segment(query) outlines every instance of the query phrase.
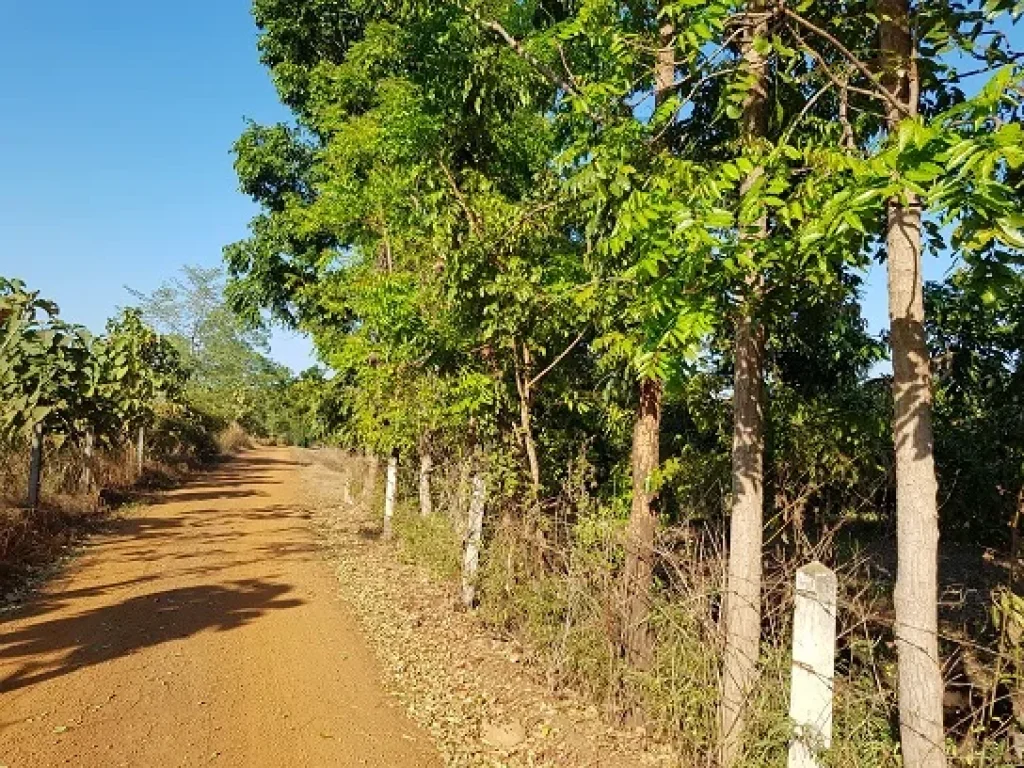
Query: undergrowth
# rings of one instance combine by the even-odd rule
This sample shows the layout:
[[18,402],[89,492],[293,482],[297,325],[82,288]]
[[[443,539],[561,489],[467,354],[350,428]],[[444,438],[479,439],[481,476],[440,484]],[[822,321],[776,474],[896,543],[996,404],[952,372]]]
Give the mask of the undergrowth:
[[[496,501],[488,511],[485,554],[478,578],[478,616],[490,630],[518,641],[528,660],[554,690],[568,688],[590,697],[609,720],[638,728],[675,747],[681,767],[699,768],[715,766],[722,640],[718,624],[726,563],[722,531],[683,524],[664,525],[659,533],[655,587],[651,596],[651,625],[655,643],[650,668],[632,669],[617,651],[616,618],[620,613],[618,584],[623,560],[624,510],[577,498],[554,510],[539,511]],[[840,585],[832,747],[819,757],[829,768],[900,767],[891,594],[892,585],[864,554],[839,545],[794,555],[773,547],[766,563],[759,682],[749,701],[743,768],[765,768],[785,765],[792,731],[788,717],[793,586],[796,567],[816,557],[835,565]],[[1010,649],[1009,642],[1024,640],[1024,602],[1006,599],[1002,610],[1006,617],[1002,656],[996,649],[991,622],[973,625],[967,637],[947,637],[943,657],[973,659],[974,670],[959,673],[969,685],[969,703],[956,722],[947,723],[951,765],[974,768],[1007,768],[1021,764],[1012,753],[1007,722],[991,715],[1008,707],[1006,691],[1018,690],[1024,652]],[[460,577],[467,473],[455,466],[439,469],[433,493],[442,500],[433,516],[419,516],[412,472],[404,474],[394,528],[399,556],[454,584]],[[316,451],[317,460],[340,471],[352,502],[382,508],[381,464],[331,451]]]

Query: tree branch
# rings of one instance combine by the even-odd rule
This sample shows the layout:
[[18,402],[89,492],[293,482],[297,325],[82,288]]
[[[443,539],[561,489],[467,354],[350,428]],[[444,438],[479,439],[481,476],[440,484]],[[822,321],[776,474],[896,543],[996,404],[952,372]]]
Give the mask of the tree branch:
[[[781,5],[778,12],[829,42],[840,54],[866,78],[872,83],[876,92],[870,94],[880,96],[889,104],[907,117],[913,117],[912,113],[894,94],[884,87],[869,67],[858,58],[847,48],[834,35],[793,11],[787,6]],[[847,86],[851,90],[856,90],[851,86]]]
[[531,388],[537,383],[559,364],[579,343],[585,335],[585,330],[576,337],[574,341],[559,354],[550,364],[527,383],[527,389]]
[[458,8],[466,13],[482,28],[496,34],[517,54],[554,85],[575,96],[580,97],[580,92],[569,82],[548,67],[529,51],[499,23],[492,20],[484,19],[476,10],[463,7],[459,3]]
[[461,191],[453,174],[439,154],[438,162],[446,177],[460,205],[463,209],[468,219],[470,228],[473,234],[478,237],[480,236],[480,231],[478,218],[476,214],[469,206],[464,196]]

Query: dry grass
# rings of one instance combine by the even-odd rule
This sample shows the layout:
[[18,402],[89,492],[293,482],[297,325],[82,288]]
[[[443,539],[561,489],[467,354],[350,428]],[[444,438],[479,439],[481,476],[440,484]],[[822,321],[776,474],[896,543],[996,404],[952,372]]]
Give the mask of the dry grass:
[[[718,620],[726,566],[722,531],[673,526],[660,531],[652,619],[656,650],[651,669],[631,669],[614,644],[624,522],[620,513],[585,499],[569,499],[541,514],[507,505],[489,510],[486,554],[480,579],[480,616],[492,630],[519,643],[552,689],[569,689],[586,694],[611,718],[642,724],[646,732],[671,741],[686,768],[714,766],[719,681],[723,644]],[[784,765],[792,728],[787,718],[790,666],[792,593],[796,567],[817,557],[834,566],[841,583],[833,745],[823,760],[828,767],[900,766],[890,572],[864,553],[837,554],[830,536],[823,547],[796,556],[772,549],[765,568],[763,640],[758,687],[751,696],[744,768]],[[946,712],[952,766],[1003,768],[1022,764],[1012,750],[1013,722],[1006,714],[1024,675],[1024,607],[1022,603],[1016,632],[1004,632],[1002,641],[984,612],[973,624],[959,624],[945,612],[943,650],[951,692],[964,689]],[[446,501],[436,519],[396,525],[403,557],[422,563],[444,579],[456,579],[466,490],[457,464],[437,476],[436,496]]]
[[[110,507],[145,498],[151,492],[178,486],[208,452],[206,436],[183,434],[171,425],[166,430],[156,430],[149,436],[150,454],[141,473],[136,465],[133,446],[98,447],[88,463],[80,447],[72,442],[45,441],[39,508],[33,512],[27,505],[29,453],[27,441],[0,447],[0,599],[34,572],[57,560],[68,547],[99,525]],[[236,451],[244,442],[244,433],[231,432],[224,445]],[[91,473],[91,482],[86,483],[85,472],[87,463]]]
[[248,433],[236,422],[232,422],[229,426],[220,432],[216,437],[216,441],[218,449],[221,454],[226,456],[235,454],[241,451],[252,447],[252,440]]
[[97,526],[103,517],[95,488],[130,489],[140,479],[127,450],[115,452],[97,451],[91,464],[94,481],[93,490],[86,490],[83,484],[84,457],[75,446],[49,444],[45,446],[39,509],[33,511],[27,508],[28,445],[17,445],[0,452],[0,590],[11,590],[33,572],[57,560],[66,549]]

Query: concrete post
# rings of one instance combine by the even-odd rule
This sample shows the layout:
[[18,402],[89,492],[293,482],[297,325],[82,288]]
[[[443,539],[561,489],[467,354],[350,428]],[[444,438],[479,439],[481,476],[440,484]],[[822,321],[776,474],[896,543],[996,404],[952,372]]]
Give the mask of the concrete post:
[[28,493],[28,507],[34,511],[38,507],[40,491],[44,436],[42,423],[37,423],[32,430]]
[[794,617],[790,715],[794,728],[794,738],[790,745],[788,768],[822,768],[817,755],[831,746],[834,666],[836,633],[837,579],[835,573],[816,560],[797,571]]
[[464,551],[462,581],[462,602],[467,607],[472,607],[476,597],[476,581],[479,563],[482,540],[483,521],[486,501],[486,490],[485,477],[482,470],[478,469],[472,477],[467,532]]
[[145,427],[141,425],[138,429],[136,452],[136,463],[138,475],[141,475],[144,469],[145,447]]
[[390,538],[392,534],[392,524],[397,498],[398,470],[398,457],[397,450],[391,454],[388,462],[385,495],[385,506],[384,513],[383,534],[385,538]]
[[85,493],[91,492],[94,481],[93,464],[95,445],[95,437],[93,429],[86,430],[83,455],[84,457],[84,464],[82,476],[82,486]]

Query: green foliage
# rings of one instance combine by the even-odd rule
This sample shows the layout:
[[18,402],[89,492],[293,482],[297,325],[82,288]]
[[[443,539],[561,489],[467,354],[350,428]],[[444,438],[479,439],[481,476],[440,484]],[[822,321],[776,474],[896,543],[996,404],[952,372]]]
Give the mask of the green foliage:
[[[730,463],[735,326],[747,318],[766,336],[766,474],[769,538],[783,555],[828,549],[837,529],[866,521],[889,523],[893,489],[890,392],[879,370],[886,348],[867,333],[860,312],[860,275],[883,251],[886,203],[913,193],[921,200],[928,249],[960,256],[964,272],[929,290],[929,340],[938,363],[935,385],[937,456],[949,524],[990,541],[1021,486],[1019,280],[1024,224],[1021,218],[1021,69],[1003,28],[1021,4],[1010,0],[913,4],[921,111],[888,130],[893,98],[881,75],[875,2],[852,0],[779,4],[751,45],[765,59],[766,116],[755,137],[745,108],[760,81],[738,45],[748,3],[683,0],[647,3],[577,0],[403,2],[258,0],[254,4],[263,60],[295,124],[248,127],[234,147],[241,189],[261,207],[247,238],[225,248],[231,304],[251,321],[266,312],[309,333],[330,373],[311,372],[287,385],[289,405],[273,417],[298,442],[333,441],[379,453],[466,455],[486,447],[492,503],[510,518],[537,514],[541,531],[562,518],[579,524],[553,547],[570,565],[522,560],[518,551],[490,561],[481,592],[497,626],[516,626],[540,645],[555,647],[576,681],[615,665],[602,606],[586,602],[607,595],[623,554],[616,538],[629,508],[630,441],[641,378],[664,384],[658,509],[665,523],[721,529],[732,490]],[[710,672],[681,685],[648,680],[663,721],[680,724]],[[704,670],[692,656],[705,628],[663,605],[664,618],[683,633],[664,648],[664,664]],[[892,756],[879,712],[850,708],[851,717],[867,717],[868,746],[852,755]],[[764,762],[777,760],[786,736],[771,717],[753,728]],[[666,49],[673,56],[672,83],[656,93],[655,64]],[[584,559],[586,589],[564,579]],[[414,542],[441,535],[418,523],[409,530]],[[540,488],[529,477],[531,450],[540,466]],[[623,682],[613,676],[599,684],[602,696]],[[505,532],[490,530],[498,550]],[[778,709],[776,688],[764,695]]]
[[72,432],[95,406],[102,379],[92,339],[83,328],[66,324],[58,319],[58,306],[39,297],[38,292],[29,292],[21,281],[0,278],[0,321],[2,329],[0,340],[0,401],[3,405],[0,415],[0,440],[9,440],[34,428],[36,424],[43,423],[59,431]]
[[1021,368],[1021,352],[1024,348],[1024,278],[1017,269],[1003,274],[998,296],[991,293],[991,279],[978,280],[975,272],[961,269],[944,284],[929,284],[926,292],[929,344],[936,366],[936,458],[945,491],[943,513],[947,531],[964,537],[1000,540],[1005,537],[1024,479],[1024,374]]
[[160,400],[175,402],[180,400],[187,377],[178,352],[168,339],[159,335],[143,322],[141,310],[128,308],[107,323],[106,335],[99,354],[101,396],[109,407],[109,412],[117,422],[129,429],[150,424],[155,416],[155,404]]
[[174,403],[179,401],[186,378],[178,353],[169,341],[145,326],[138,311],[126,310],[108,324],[106,336],[95,339],[79,326],[68,325],[59,319],[56,304],[40,299],[38,293],[27,291],[20,281],[0,279],[0,319],[4,323],[0,372],[0,392],[4,406],[0,423],[0,439],[11,440],[42,423],[45,432],[58,437],[79,436],[91,429],[99,438],[111,440],[123,434],[126,429],[151,424],[158,402]]

